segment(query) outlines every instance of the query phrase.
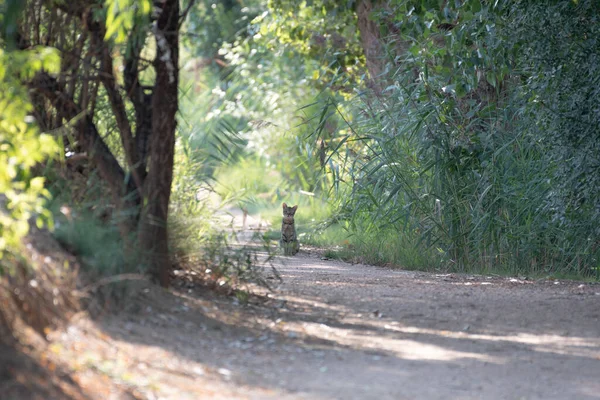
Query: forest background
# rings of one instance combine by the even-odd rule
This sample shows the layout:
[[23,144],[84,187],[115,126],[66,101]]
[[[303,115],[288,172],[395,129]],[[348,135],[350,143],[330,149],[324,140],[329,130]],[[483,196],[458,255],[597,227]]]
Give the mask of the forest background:
[[3,0],[2,22],[0,125],[0,233],[1,273],[10,288],[41,263],[28,257],[24,240],[31,226],[46,227],[64,248],[75,254],[89,281],[126,273],[148,273],[164,286],[169,286],[174,264],[208,262],[226,280],[256,276],[245,250],[232,256],[227,247],[228,238],[213,224],[216,211],[233,205],[270,221],[272,229],[263,234],[264,242],[277,241],[281,202],[298,203],[297,223],[301,243],[326,249],[324,255],[372,264],[415,269],[598,279],[600,242],[600,84],[600,4],[590,1],[363,0],[177,2],[120,0],[94,1]]

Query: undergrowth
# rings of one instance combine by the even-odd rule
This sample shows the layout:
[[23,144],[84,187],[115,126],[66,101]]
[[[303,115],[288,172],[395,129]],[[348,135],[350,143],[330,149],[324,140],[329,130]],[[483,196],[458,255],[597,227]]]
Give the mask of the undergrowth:
[[[599,25],[575,22],[597,19],[598,5],[586,0],[577,4],[566,3],[547,4],[503,2],[485,8],[478,2],[458,2],[437,13],[424,5],[412,7],[411,17],[397,26],[398,31],[388,38],[389,74],[378,78],[384,87],[361,92],[350,102],[351,116],[343,115],[351,134],[340,137],[345,146],[337,147],[332,157],[337,168],[330,168],[341,206],[337,211],[338,220],[349,223],[349,251],[367,262],[423,269],[438,268],[450,271],[542,276],[600,277],[600,249],[598,235],[597,154],[588,152],[597,147],[598,125],[589,123],[592,109],[597,109],[597,96],[586,95],[598,66],[588,55],[598,53],[593,33]],[[540,35],[553,15],[560,15],[564,30]],[[399,12],[410,9],[410,2],[399,0],[392,5]],[[372,17],[384,26],[390,13],[383,12]],[[440,29],[452,20],[452,30]],[[554,79],[553,71],[560,71],[560,79]],[[401,52],[396,46],[402,40]]]

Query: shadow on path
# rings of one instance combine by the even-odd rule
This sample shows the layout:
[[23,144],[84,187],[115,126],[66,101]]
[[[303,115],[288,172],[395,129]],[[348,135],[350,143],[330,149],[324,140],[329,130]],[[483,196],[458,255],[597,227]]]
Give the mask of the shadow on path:
[[307,255],[293,258],[280,258],[278,268],[285,281],[263,301],[241,305],[236,300],[196,292],[166,291],[151,287],[137,297],[123,313],[98,320],[97,324],[105,334],[118,341],[117,350],[128,354],[127,373],[148,378],[137,384],[171,399],[205,398],[410,399],[600,399],[598,374],[600,361],[599,287],[574,283],[525,283],[510,279],[426,274],[326,261]]

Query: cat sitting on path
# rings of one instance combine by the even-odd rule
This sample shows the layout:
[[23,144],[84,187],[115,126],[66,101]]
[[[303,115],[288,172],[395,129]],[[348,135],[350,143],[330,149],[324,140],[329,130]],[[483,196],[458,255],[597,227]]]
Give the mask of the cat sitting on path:
[[295,228],[295,223],[294,216],[298,206],[288,207],[286,203],[283,203],[283,220],[282,225],[280,246],[283,248],[285,255],[295,255],[299,250],[299,244]]

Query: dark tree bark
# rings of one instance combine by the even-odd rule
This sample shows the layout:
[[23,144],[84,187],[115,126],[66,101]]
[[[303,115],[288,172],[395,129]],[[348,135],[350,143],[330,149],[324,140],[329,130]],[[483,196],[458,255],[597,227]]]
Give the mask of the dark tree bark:
[[[356,7],[357,23],[361,43],[365,56],[367,69],[371,78],[370,85],[377,93],[380,93],[381,89],[386,86],[389,78],[386,67],[394,60],[396,56],[405,53],[408,48],[407,42],[397,35],[397,29],[395,28],[393,18],[387,18],[382,21],[377,21],[372,18],[372,14],[384,11],[390,15],[394,15],[387,2],[380,0],[359,0]],[[388,33],[387,37],[382,37],[381,23],[383,23],[387,29]],[[394,42],[393,46],[389,45],[384,45],[384,38],[389,43]],[[395,36],[393,41],[390,39]]]
[[[92,164],[107,183],[119,208],[126,211],[135,210],[121,227],[125,247],[129,244],[130,233],[137,232],[139,249],[147,256],[145,260],[153,277],[163,286],[169,286],[171,265],[169,258],[167,222],[174,163],[176,116],[178,109],[178,61],[179,31],[184,16],[193,6],[194,0],[190,0],[182,16],[178,0],[153,0],[154,9],[150,21],[140,22],[131,30],[123,56],[123,86],[119,82],[119,74],[114,68],[115,59],[113,53],[118,47],[105,40],[106,27],[103,19],[98,19],[95,10],[103,4],[97,0],[75,0],[67,2],[54,0],[26,0],[27,11],[20,27],[21,39],[19,43],[24,48],[31,48],[37,45],[48,45],[60,49],[63,56],[61,71],[55,78],[42,72],[29,82],[38,117],[44,120],[55,119],[55,124],[44,125],[58,127],[65,124],[76,132],[78,151],[87,153]],[[126,161],[121,165],[104,141],[94,122],[96,98],[99,85],[103,87],[115,121]],[[153,63],[144,61],[142,54],[149,31],[154,35],[156,42],[156,56]],[[140,82],[140,73],[150,66],[155,72],[154,86],[144,85]],[[131,104],[135,113],[134,118],[127,111]]]
[[[74,127],[79,145],[88,155],[98,170],[101,177],[107,182],[113,193],[115,200],[120,207],[125,209],[137,206],[137,198],[125,195],[136,191],[135,186],[132,181],[126,179],[126,174],[98,132],[91,116],[82,110],[64,91],[56,79],[44,73],[40,73],[28,85],[39,95],[43,95],[53,105],[62,120],[74,121]],[[121,230],[125,233],[135,231],[136,217],[120,222],[124,225]]]
[[359,31],[361,44],[365,55],[367,68],[371,79],[376,80],[384,70],[386,62],[383,45],[382,44],[379,24],[371,18],[371,13],[381,7],[379,0],[362,0],[358,2],[356,9],[357,19],[357,23]]
[[100,51],[101,69],[100,78],[107,93],[112,110],[117,122],[124,151],[127,162],[131,169],[132,175],[137,187],[141,191],[143,187],[143,175],[140,169],[140,162],[132,131],[130,122],[128,118],[124,101],[119,91],[116,79],[113,74],[113,59],[110,53],[110,49],[106,45],[103,40],[104,34],[104,29],[100,29],[92,33],[94,40],[91,42],[98,47]]
[[125,91],[132,103],[135,111],[135,124],[136,128],[135,139],[135,144],[140,164],[138,169],[144,180],[147,168],[149,141],[152,131],[152,96],[146,92],[139,79],[141,53],[143,49],[146,36],[147,30],[142,27],[136,25],[132,30],[128,42],[128,49],[125,56],[124,63],[124,79]]
[[152,99],[152,132],[149,149],[149,168],[145,183],[144,200],[145,205],[142,216],[139,237],[141,248],[147,251],[147,261],[153,275],[162,286],[168,286],[170,282],[171,263],[169,258],[167,222],[168,210],[173,174],[176,121],[176,115],[178,108],[178,58],[179,36],[179,0],[164,0],[158,4],[161,8],[154,30],[157,52],[155,60],[156,79]]

